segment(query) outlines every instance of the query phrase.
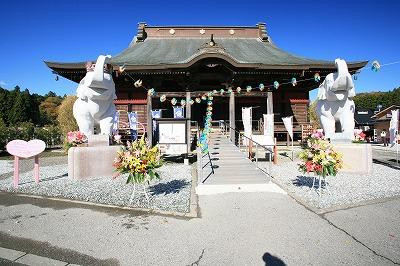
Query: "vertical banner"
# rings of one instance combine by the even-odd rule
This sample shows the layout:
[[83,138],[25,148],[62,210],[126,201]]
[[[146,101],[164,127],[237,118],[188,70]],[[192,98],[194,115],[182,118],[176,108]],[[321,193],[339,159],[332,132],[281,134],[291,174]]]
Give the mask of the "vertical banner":
[[131,137],[133,140],[137,139],[137,112],[128,112],[128,117],[130,129]]
[[172,108],[174,109],[173,110],[174,118],[184,118],[184,109],[185,108],[176,106]]
[[[244,135],[249,138],[252,138],[252,107],[243,107],[242,110],[242,118],[244,129]],[[245,143],[247,146],[248,144],[248,142],[246,138]]]
[[293,142],[293,116],[288,116],[290,117],[284,117],[282,118],[284,125],[292,140]]
[[290,117],[283,117],[282,119],[285,127],[291,139],[292,158],[292,162],[294,159],[293,142],[293,116],[288,116]]
[[118,133],[119,119],[119,112],[117,111],[114,116],[113,121],[112,133],[114,134]]
[[274,114],[263,114],[264,122],[264,135],[272,137],[273,140],[274,136]]
[[153,132],[157,131],[156,130],[156,121],[154,119],[158,118],[162,118],[161,117],[162,110],[156,109],[157,110],[153,110],[151,111],[153,122]]
[[390,136],[390,142],[392,148],[396,143],[396,140],[398,132],[399,116],[399,109],[395,110],[393,110],[391,111],[392,117],[391,117],[389,130]]

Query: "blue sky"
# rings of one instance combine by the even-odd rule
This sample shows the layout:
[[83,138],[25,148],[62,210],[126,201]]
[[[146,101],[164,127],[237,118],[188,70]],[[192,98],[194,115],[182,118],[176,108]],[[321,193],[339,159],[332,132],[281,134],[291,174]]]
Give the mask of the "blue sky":
[[[267,23],[267,30],[275,43],[281,48],[294,54],[311,58],[333,60],[339,56],[347,61],[358,60],[377,60],[382,64],[400,61],[400,23],[398,19],[400,1],[299,1],[153,1],[18,1],[1,1],[0,6],[0,54],[2,61],[0,68],[0,86],[11,89],[16,85],[44,95],[49,89],[59,94],[74,94],[77,84],[61,78],[57,82],[42,60],[73,62],[97,58],[98,54],[107,54],[116,55],[126,47],[136,33],[138,21],[144,21],[151,25],[253,25],[261,21]],[[400,64],[383,67],[377,74],[365,68],[356,81],[356,92],[375,91],[386,91],[400,86]],[[315,89],[311,96],[315,95]]]

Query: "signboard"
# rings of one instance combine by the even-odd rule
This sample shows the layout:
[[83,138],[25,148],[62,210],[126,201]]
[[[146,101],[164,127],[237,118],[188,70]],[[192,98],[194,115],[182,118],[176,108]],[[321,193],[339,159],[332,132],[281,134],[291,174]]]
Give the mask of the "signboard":
[[159,143],[162,144],[186,144],[186,121],[174,122],[170,121],[172,122],[160,122],[159,125]]

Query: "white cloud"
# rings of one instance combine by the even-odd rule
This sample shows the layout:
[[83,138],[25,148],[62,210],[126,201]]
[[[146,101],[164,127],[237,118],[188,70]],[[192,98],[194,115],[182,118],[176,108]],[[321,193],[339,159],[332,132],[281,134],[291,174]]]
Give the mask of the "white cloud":
[[4,86],[8,85],[5,81],[1,80],[0,82],[0,86]]

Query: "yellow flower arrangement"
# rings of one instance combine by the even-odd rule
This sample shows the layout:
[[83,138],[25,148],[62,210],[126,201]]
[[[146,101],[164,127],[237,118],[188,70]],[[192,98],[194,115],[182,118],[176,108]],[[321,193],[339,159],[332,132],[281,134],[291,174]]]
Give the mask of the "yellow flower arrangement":
[[143,136],[142,138],[133,142],[127,142],[127,145],[122,147],[117,153],[116,157],[114,160],[113,166],[115,167],[117,173],[115,177],[119,176],[121,174],[129,174],[127,181],[127,183],[133,182],[134,183],[142,183],[146,181],[150,181],[156,178],[160,180],[160,177],[156,170],[158,168],[162,166],[163,162],[160,156],[160,151],[158,145],[151,148],[148,147],[146,139]]

